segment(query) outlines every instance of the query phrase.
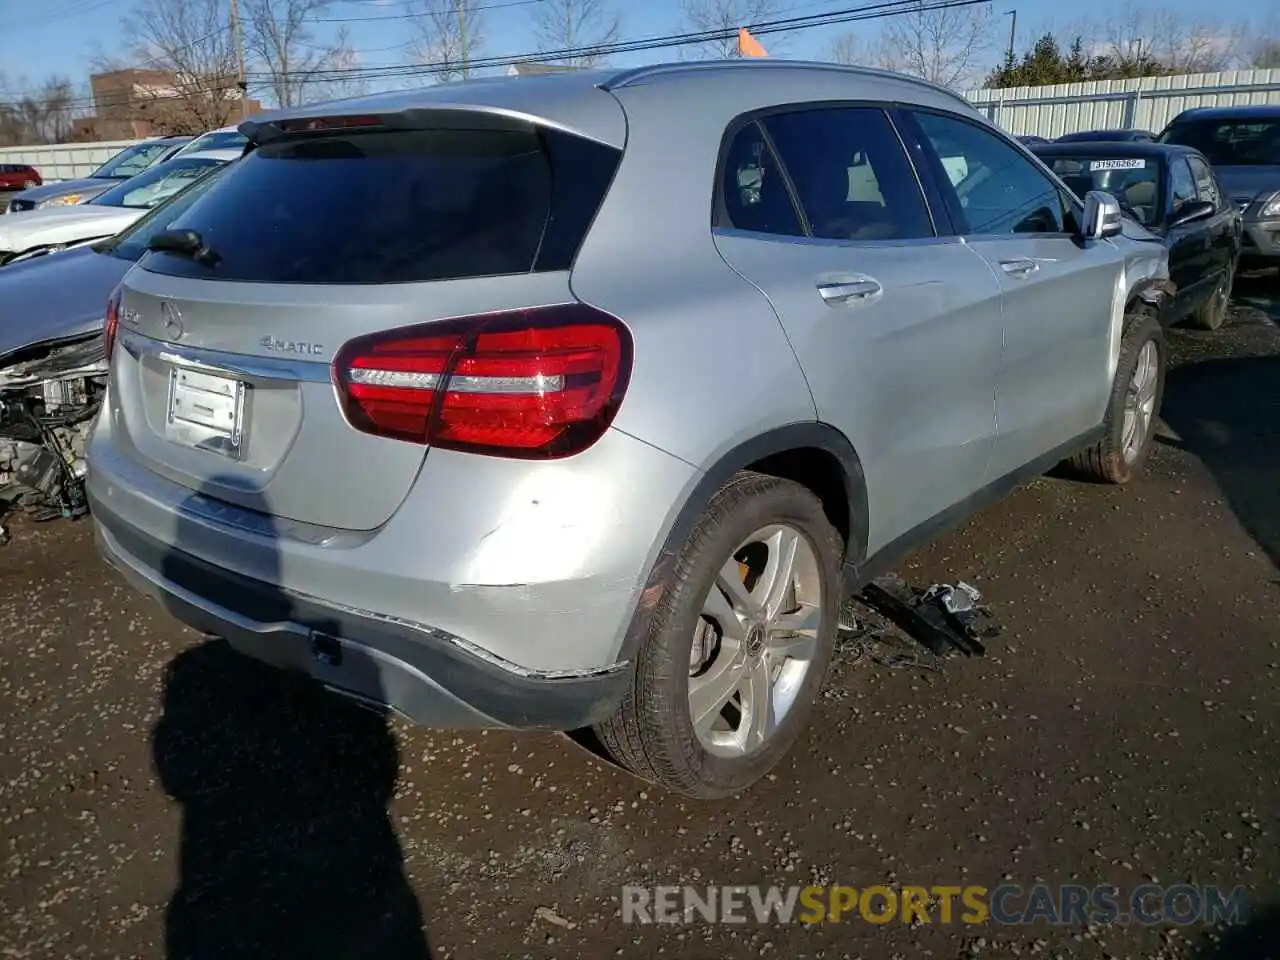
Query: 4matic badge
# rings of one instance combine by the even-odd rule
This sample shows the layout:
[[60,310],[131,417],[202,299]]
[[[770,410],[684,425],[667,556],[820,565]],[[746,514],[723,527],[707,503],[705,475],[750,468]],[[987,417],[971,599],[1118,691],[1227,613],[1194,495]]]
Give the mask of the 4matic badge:
[[313,342],[281,339],[271,335],[261,337],[260,344],[265,350],[273,352],[300,355],[314,356],[323,354],[324,348],[322,344]]

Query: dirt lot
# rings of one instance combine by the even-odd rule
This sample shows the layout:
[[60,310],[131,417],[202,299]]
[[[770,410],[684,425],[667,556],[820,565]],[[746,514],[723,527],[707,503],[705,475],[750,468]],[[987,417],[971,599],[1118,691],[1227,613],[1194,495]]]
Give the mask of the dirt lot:
[[[691,957],[878,958],[1038,957],[1245,960],[1279,957],[1280,631],[1280,327],[1280,278],[1242,282],[1231,324],[1219,334],[1174,334],[1176,360],[1165,402],[1166,432],[1143,482],[1121,490],[1039,479],[914,560],[903,573],[914,583],[963,578],[982,589],[1008,629],[986,658],[948,662],[940,672],[889,668],[849,657],[837,667],[810,734],[768,781],[732,802],[688,803],[608,769],[561,737],[432,733],[391,723],[203,641],[130,592],[96,560],[86,523],[19,527],[0,555],[0,957],[305,958]],[[1253,922],[1218,939],[1198,928],[844,925],[626,926],[618,915],[621,884],[998,884],[1002,882],[1132,886],[1144,882],[1246,885],[1254,898]]]

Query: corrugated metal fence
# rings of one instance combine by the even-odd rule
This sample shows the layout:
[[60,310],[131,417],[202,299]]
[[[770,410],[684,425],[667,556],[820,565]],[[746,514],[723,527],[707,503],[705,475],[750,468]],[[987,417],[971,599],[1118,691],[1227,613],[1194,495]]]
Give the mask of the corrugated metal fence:
[[[991,90],[974,90],[965,96],[1005,129],[1016,134],[1034,134],[1050,138],[1078,130],[1134,127],[1159,132],[1176,113],[1191,107],[1270,103],[1280,103],[1280,69],[1242,71]],[[25,163],[37,167],[46,181],[69,179],[86,175],[135,140],[33,147],[0,148],[0,163]]]
[[79,143],[32,147],[12,147],[0,148],[0,163],[19,163],[34,166],[46,182],[72,179],[87,176],[121,150],[139,141],[131,140],[88,143]]
[[994,121],[1013,134],[1031,134],[1052,138],[1074,131],[1094,129],[1135,128],[1159,132],[1179,112],[1193,107],[1280,103],[1280,69],[1234,71],[1178,76],[971,91],[965,95]]

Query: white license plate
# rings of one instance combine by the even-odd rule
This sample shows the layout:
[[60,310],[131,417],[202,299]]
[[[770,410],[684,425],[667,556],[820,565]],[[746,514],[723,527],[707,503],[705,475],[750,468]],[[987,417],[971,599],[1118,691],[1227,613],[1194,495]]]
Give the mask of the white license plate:
[[238,459],[243,445],[246,384],[231,378],[176,367],[171,370],[166,428],[169,439],[182,444],[218,453]]

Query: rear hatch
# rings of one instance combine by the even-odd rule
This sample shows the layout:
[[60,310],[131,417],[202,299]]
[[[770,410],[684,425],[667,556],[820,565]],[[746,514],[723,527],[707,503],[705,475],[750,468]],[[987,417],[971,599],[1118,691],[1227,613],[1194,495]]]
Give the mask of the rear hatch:
[[112,409],[127,452],[151,470],[203,495],[296,521],[351,530],[372,530],[390,518],[408,493],[429,450],[424,436],[354,427],[334,379],[334,360],[346,343],[381,331],[572,301],[568,270],[616,168],[619,149],[533,121],[457,109],[286,123],[259,131],[260,144],[170,227],[171,250],[152,249],[126,279],[118,299],[118,332],[112,357]]

